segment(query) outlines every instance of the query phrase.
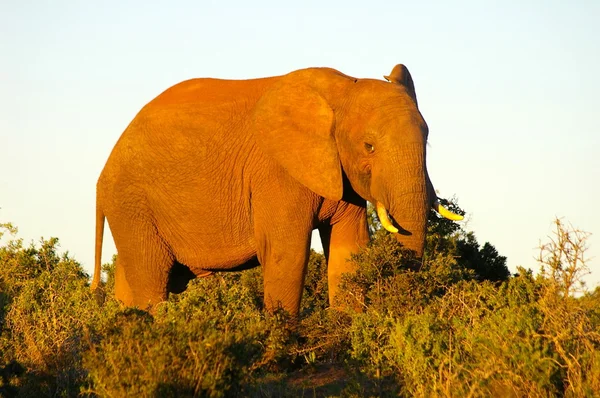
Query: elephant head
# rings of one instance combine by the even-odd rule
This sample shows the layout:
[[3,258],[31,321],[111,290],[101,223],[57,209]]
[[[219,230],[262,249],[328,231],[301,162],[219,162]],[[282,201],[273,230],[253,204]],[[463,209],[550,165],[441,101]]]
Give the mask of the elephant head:
[[394,233],[399,241],[419,257],[423,255],[428,211],[432,206],[444,216],[454,219],[463,218],[440,207],[426,168],[426,146],[429,128],[419,110],[413,80],[405,65],[396,65],[386,81],[370,79],[356,79],[331,69],[321,68],[298,71],[285,76],[262,96],[257,105],[254,115],[259,145],[298,181],[319,195],[332,200],[351,198],[354,193],[374,204],[383,227]]

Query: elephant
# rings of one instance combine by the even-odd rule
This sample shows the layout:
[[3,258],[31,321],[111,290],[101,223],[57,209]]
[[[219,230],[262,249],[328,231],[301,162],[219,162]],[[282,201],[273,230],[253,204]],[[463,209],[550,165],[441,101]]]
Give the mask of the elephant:
[[107,220],[118,254],[115,272],[115,297],[125,305],[151,310],[171,293],[182,293],[191,279],[220,271],[233,271],[263,266],[264,304],[269,311],[281,307],[296,316],[299,312],[313,229],[318,229],[326,259],[330,306],[339,288],[342,274],[356,271],[349,257],[368,244],[367,201],[375,205],[381,224],[419,259],[423,256],[427,217],[431,207],[452,220],[461,217],[440,206],[426,167],[427,125],[418,107],[413,80],[407,68],[399,63],[384,80],[355,78],[330,68],[306,68],[280,76],[243,80],[205,78],[191,79],[172,86],[145,105],[119,137],[97,181],[96,209],[95,266],[92,289],[99,287],[104,224]]

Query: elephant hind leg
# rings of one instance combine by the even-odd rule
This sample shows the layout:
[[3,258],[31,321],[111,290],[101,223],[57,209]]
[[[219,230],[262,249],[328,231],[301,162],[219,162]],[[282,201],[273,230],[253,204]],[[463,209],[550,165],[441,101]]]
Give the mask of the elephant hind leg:
[[125,276],[124,266],[120,260],[121,256],[119,255],[117,258],[115,270],[115,297],[120,301],[127,306],[131,306],[133,303],[133,294]]
[[118,253],[115,275],[115,297],[127,306],[137,307],[144,310],[149,309],[167,298],[167,288],[170,270],[174,264],[174,259],[167,246],[157,234],[153,226],[128,225],[123,228],[112,228]]

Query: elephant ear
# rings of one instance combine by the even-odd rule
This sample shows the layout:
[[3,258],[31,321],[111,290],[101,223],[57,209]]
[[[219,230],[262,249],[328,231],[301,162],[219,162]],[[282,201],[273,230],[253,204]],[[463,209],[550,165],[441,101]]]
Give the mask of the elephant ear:
[[332,200],[340,200],[343,193],[341,166],[336,143],[334,137],[335,117],[333,111],[324,98],[305,83],[284,78],[265,93],[258,102],[253,115],[252,126],[259,146],[265,153],[274,159],[295,179],[319,195]]
[[389,76],[384,76],[385,79],[392,83],[403,85],[407,90],[408,94],[412,97],[418,107],[418,105],[414,83],[411,75],[406,66],[402,64],[397,64],[392,70]]

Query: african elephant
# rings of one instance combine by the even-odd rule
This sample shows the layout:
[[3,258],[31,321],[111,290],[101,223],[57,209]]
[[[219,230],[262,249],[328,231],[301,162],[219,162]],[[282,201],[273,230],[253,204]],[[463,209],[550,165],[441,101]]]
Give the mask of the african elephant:
[[99,286],[104,221],[106,217],[118,252],[115,276],[115,296],[126,305],[147,308],[166,299],[168,292],[182,292],[191,277],[263,265],[265,306],[270,310],[279,305],[293,314],[298,314],[307,265],[312,230],[318,228],[328,263],[328,280],[330,300],[335,296],[342,273],[354,271],[349,255],[368,243],[366,200],[375,204],[381,223],[419,257],[423,254],[428,210],[433,206],[449,217],[459,217],[440,207],[426,169],[426,147],[428,127],[419,110],[412,78],[405,66],[397,65],[385,80],[353,78],[330,68],[309,68],[274,77],[247,80],[191,79],[171,87],[143,107],[118,140],[97,182],[95,273],[91,288]]

